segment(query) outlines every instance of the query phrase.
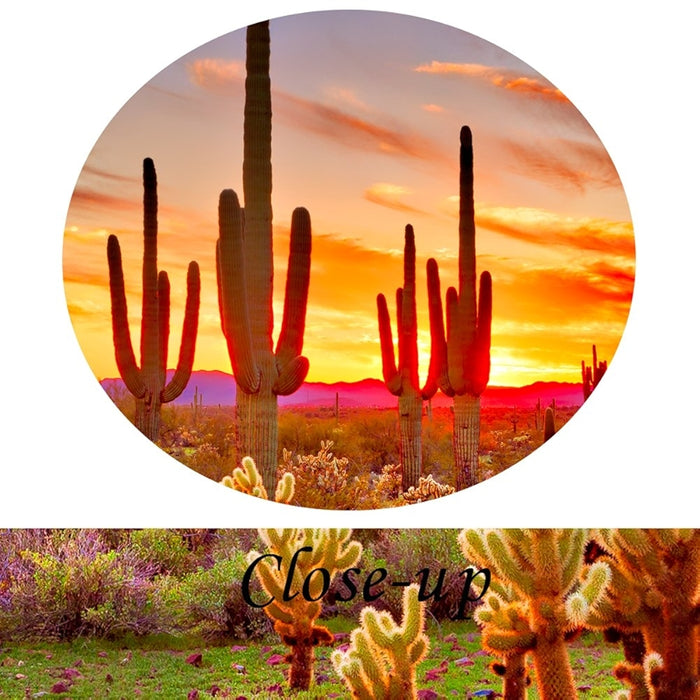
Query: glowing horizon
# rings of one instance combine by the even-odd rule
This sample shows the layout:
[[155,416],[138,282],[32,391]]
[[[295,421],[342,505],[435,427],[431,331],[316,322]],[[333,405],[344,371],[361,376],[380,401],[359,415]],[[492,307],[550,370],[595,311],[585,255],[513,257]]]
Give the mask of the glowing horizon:
[[[625,196],[611,160],[589,125],[558,90],[525,64],[494,46],[461,31],[422,20],[385,13],[322,12],[271,21],[271,74],[273,90],[273,185],[276,339],[281,317],[287,263],[289,218],[296,205],[309,208],[314,238],[304,351],[310,362],[308,381],[351,381],[382,376],[375,296],[381,292],[391,299],[402,280],[404,226],[411,222],[416,232],[418,324],[421,374],[427,373],[430,349],[425,264],[430,256],[439,262],[442,292],[456,283],[459,128],[467,123],[474,133],[477,269],[492,272],[494,290],[491,385],[520,386],[537,381],[580,381],[580,363],[595,342],[600,358],[611,359],[626,324],[634,280],[634,236]],[[121,109],[95,145],[78,180],[68,214],[64,242],[64,281],[71,320],[89,364],[98,378],[118,377],[112,342],[106,243],[111,232],[120,237],[133,345],[139,347],[141,304],[142,208],[141,164],[144,157],[153,157],[158,175],[159,219],[159,269],[167,270],[171,285],[171,332],[168,367],[177,364],[188,261],[197,259],[203,280],[195,369],[232,371],[219,321],[214,263],[218,192],[229,186],[241,193],[244,29],[197,48],[158,74]]]

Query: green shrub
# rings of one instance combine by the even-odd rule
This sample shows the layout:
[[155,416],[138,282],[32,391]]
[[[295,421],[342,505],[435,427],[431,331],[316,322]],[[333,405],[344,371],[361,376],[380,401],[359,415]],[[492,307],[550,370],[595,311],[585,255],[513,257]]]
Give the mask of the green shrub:
[[[212,638],[246,639],[263,635],[272,629],[267,617],[262,611],[251,607],[243,600],[241,582],[248,565],[244,553],[240,551],[232,554],[231,558],[218,561],[210,569],[200,568],[179,580],[170,578],[164,586],[164,598],[175,616],[174,621],[178,628]],[[252,582],[254,588],[258,583]]]

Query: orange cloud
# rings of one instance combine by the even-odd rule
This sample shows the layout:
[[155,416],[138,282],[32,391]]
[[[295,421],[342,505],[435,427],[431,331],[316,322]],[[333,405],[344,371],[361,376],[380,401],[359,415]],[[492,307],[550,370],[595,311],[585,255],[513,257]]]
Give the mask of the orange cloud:
[[416,67],[413,71],[441,75],[453,75],[477,78],[488,82],[494,86],[528,97],[541,99],[568,104],[570,102],[562,92],[550,84],[538,78],[524,76],[511,70],[499,69],[479,64],[455,63],[436,61]]
[[421,106],[424,111],[425,111],[433,113],[440,113],[444,112],[444,108],[439,105],[433,104],[425,104]]
[[227,61],[220,59],[206,58],[197,60],[187,65],[187,72],[192,83],[206,90],[220,94],[229,92],[232,84],[242,83],[244,74],[244,66],[242,62],[236,61]]
[[401,201],[401,197],[410,193],[407,189],[401,186],[388,183],[375,183],[364,191],[364,198],[373,203],[395,210],[409,213],[422,214],[426,213],[416,208]]
[[505,142],[505,146],[514,157],[518,164],[515,171],[521,174],[564,188],[574,188],[582,193],[588,185],[602,188],[613,187],[620,187],[619,177],[612,162],[601,143],[591,144],[565,139],[556,139],[545,143],[541,142],[524,144],[512,141]]
[[565,247],[580,251],[592,251],[633,258],[635,251],[632,223],[589,218],[578,218],[563,216],[545,210],[522,207],[510,208],[481,206],[477,204],[475,219],[478,226],[518,240],[550,247],[554,246]]

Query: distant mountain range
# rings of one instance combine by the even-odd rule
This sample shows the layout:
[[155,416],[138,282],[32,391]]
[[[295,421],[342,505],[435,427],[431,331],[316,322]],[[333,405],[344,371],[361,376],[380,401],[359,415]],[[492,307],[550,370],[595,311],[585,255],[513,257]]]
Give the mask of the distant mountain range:
[[[293,395],[279,397],[279,405],[283,407],[334,406],[337,392],[341,407],[367,407],[388,408],[396,406],[396,397],[390,394],[380,379],[365,379],[357,382],[339,382],[333,383],[307,382]],[[510,387],[488,386],[482,397],[482,407],[534,407],[539,398],[544,407],[555,398],[557,404],[563,406],[580,406],[583,400],[581,383],[538,382],[522,387]],[[185,391],[173,402],[177,405],[191,404],[196,388],[203,398],[203,405],[233,405],[235,401],[236,385],[232,375],[221,371],[200,370],[193,372]],[[108,378],[100,382],[104,389],[115,387],[125,388],[121,378]],[[451,399],[439,392],[432,401],[434,407],[451,406]],[[174,371],[168,370],[168,379]]]

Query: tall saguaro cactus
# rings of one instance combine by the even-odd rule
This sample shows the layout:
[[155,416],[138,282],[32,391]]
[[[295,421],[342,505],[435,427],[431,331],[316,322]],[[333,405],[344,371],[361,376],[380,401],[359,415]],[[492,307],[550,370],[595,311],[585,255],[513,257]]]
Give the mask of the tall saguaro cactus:
[[141,365],[137,365],[130,336],[121,253],[118,238],[114,235],[109,236],[107,248],[110,282],[113,336],[117,366],[127,389],[134,395],[136,402],[135,424],[151,441],[157,441],[159,434],[161,404],[172,401],[182,393],[191,375],[196,341],[200,296],[200,278],[198,264],[193,261],[189,263],[187,278],[187,293],[181,343],[177,368],[170,382],[166,383],[166,367],[168,350],[170,303],[170,286],[167,272],[157,270],[157,183],[154,163],[149,157],[143,160],[144,212],[144,235],[142,311],[140,349]]
[[[418,363],[416,297],[415,280],[415,259],[416,255],[414,231],[411,225],[407,225],[405,231],[403,287],[396,289],[398,350],[398,367],[396,361],[392,337],[390,316],[385,295],[379,294],[377,298],[378,318],[384,382],[390,392],[398,398],[401,461],[402,467],[402,487],[404,491],[411,487],[417,487],[422,472],[422,413],[423,401],[431,398],[437,392],[437,377],[440,367],[438,354],[431,349],[431,359],[427,381],[422,389],[419,384]],[[433,260],[428,267],[428,284],[438,285],[437,297],[439,302],[439,283],[436,264]],[[441,305],[432,304],[430,308],[432,336],[437,314],[441,318]]]
[[[446,395],[454,397],[454,418],[453,435],[455,466],[455,484],[458,490],[468,487],[478,482],[478,455],[480,431],[480,397],[487,386],[490,372],[490,359],[492,304],[492,285],[490,273],[485,271],[480,276],[477,306],[474,201],[473,150],[471,129],[467,126],[463,126],[460,133],[460,158],[458,288],[450,287],[446,294],[446,340],[442,341],[443,366],[438,382],[439,387]],[[442,309],[438,282],[429,287],[430,305]],[[433,331],[435,335],[444,335],[441,327]],[[442,321],[440,310],[440,326]]]
[[289,262],[282,325],[275,351],[272,342],[273,316],[273,285],[271,135],[271,99],[269,69],[270,49],[269,22],[248,26],[245,89],[243,187],[245,202],[245,217],[234,191],[226,190],[221,193],[219,204],[219,239],[217,243],[217,280],[222,324],[237,386],[237,420],[241,450],[254,459],[260,470],[268,493],[275,493],[277,464],[277,396],[292,394],[301,386],[308,372],[309,361],[301,355],[308,295],[311,246],[311,226],[308,211],[303,208],[295,209],[292,217]]

